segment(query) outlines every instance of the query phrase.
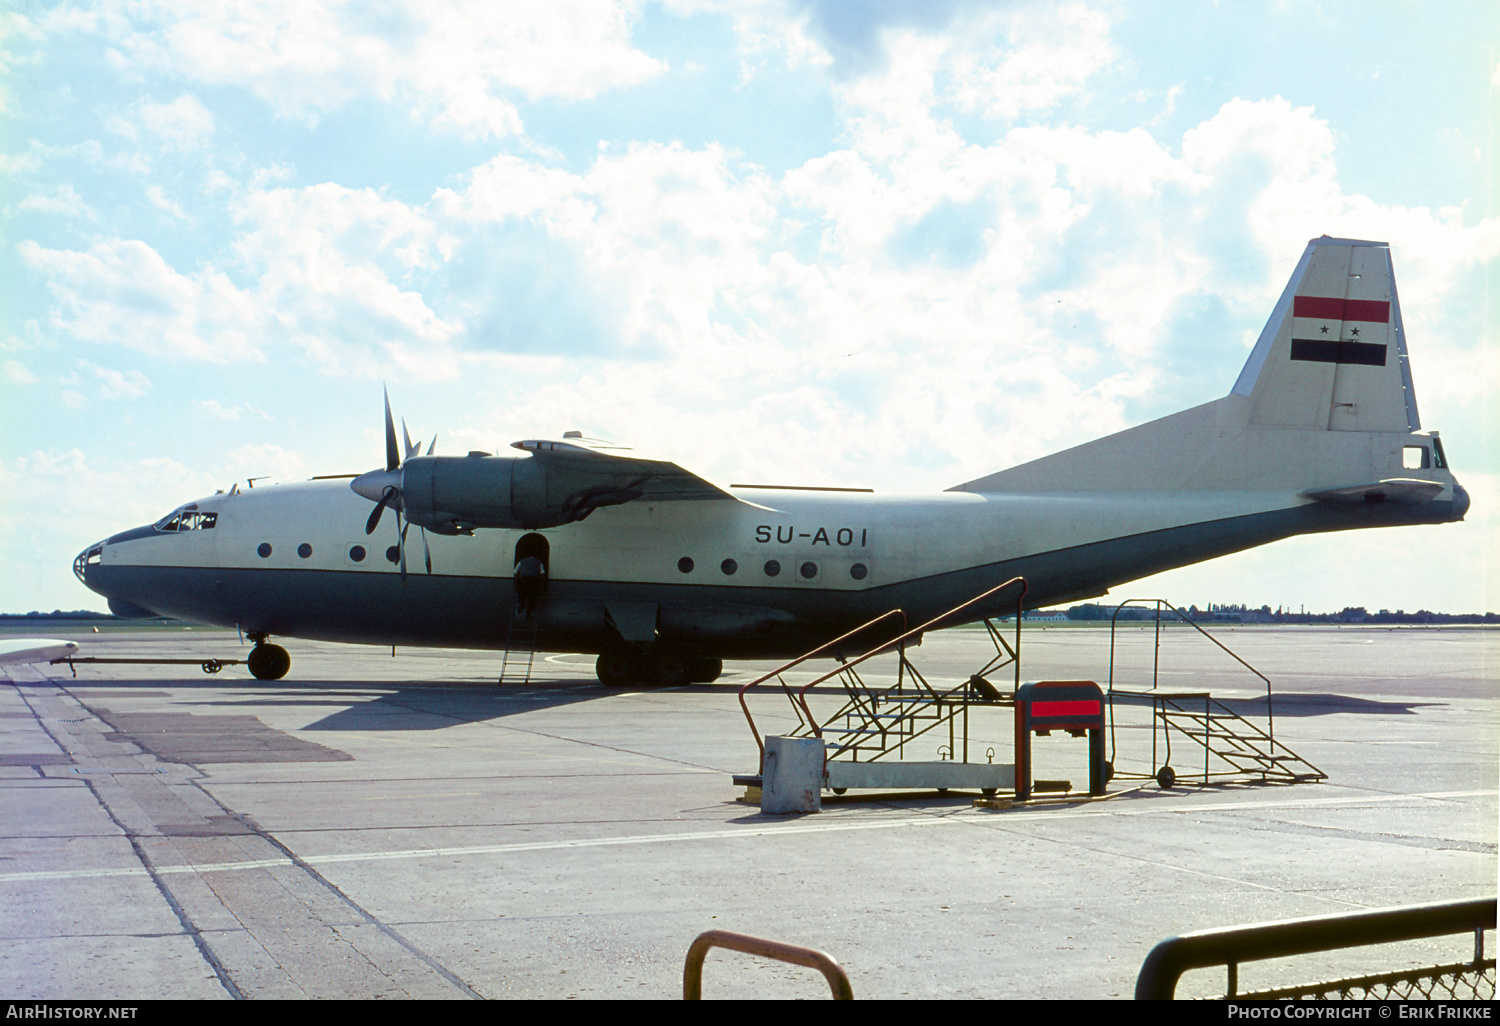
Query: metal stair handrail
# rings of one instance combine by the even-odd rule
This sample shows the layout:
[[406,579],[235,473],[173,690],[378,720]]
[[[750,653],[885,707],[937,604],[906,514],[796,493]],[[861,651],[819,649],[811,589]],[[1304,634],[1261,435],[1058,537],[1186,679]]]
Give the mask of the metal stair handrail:
[[[906,637],[907,618],[903,610],[898,608],[890,610],[830,641],[793,659],[743,686],[738,693],[739,703],[757,744],[760,754],[760,771],[764,771],[764,742],[757,728],[745,697],[747,692],[808,660],[827,653],[843,642],[892,618],[899,619],[901,625],[899,636]],[[800,695],[793,701],[794,707],[800,699],[808,723],[812,721],[804,699]],[[888,643],[876,651],[890,647]]]
[[[821,739],[822,735],[821,729],[811,717],[806,705],[805,696],[808,690],[894,647],[904,654],[905,641],[929,630],[939,629],[937,625],[945,620],[949,620],[966,609],[1017,583],[1022,587],[1017,597],[1016,632],[1018,654],[1020,637],[1022,605],[1029,586],[1024,577],[1016,576],[935,617],[918,627],[910,629],[892,641],[869,651],[817,678],[798,691],[798,699],[803,709],[809,716],[809,724],[815,735]],[[1015,664],[1015,688],[1020,688],[1020,666],[1018,657]]]
[[[1171,610],[1179,618],[1261,680],[1266,688],[1268,735],[1274,743],[1274,722],[1272,704],[1272,689],[1270,680],[1166,599],[1126,599],[1117,606],[1111,618],[1110,653],[1109,675],[1107,691],[1112,695],[1114,691],[1115,647],[1117,620],[1120,612],[1124,607],[1133,603],[1155,603],[1155,625],[1157,634],[1153,658],[1152,691],[1158,687],[1161,611],[1163,606]],[[1115,744],[1111,727],[1111,748]]]

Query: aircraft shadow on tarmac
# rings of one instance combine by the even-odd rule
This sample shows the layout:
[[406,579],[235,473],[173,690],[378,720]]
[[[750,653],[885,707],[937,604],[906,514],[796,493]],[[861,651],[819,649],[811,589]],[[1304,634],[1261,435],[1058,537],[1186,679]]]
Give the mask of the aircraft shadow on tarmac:
[[[343,680],[244,682],[255,690],[235,696],[223,694],[224,679],[210,678],[198,681],[148,679],[70,682],[86,705],[107,703],[110,692],[144,698],[165,698],[175,693],[174,709],[197,707],[218,712],[235,708],[252,713],[258,708],[327,707],[334,711],[301,729],[334,731],[403,730],[435,730],[461,723],[486,721],[529,711],[569,705],[633,691],[628,688],[605,688],[596,682],[537,682],[527,685],[486,683],[467,681],[397,682]],[[213,694],[197,700],[182,694],[196,686]],[[698,685],[673,690],[699,690]]]
[[460,724],[489,721],[521,713],[577,704],[619,693],[627,693],[629,689],[606,689],[596,683],[482,684],[467,682],[384,682],[328,680],[305,683],[278,682],[269,692],[227,699],[221,695],[206,704],[218,709],[235,706],[243,708],[330,707],[328,715],[300,729],[311,731],[412,731],[435,730]]
[[[182,702],[178,706],[200,704],[214,709],[299,706],[332,708],[326,716],[301,729],[312,731],[408,731],[435,730],[463,723],[484,722],[522,713],[583,703],[609,697],[648,694],[664,698],[681,693],[732,695],[735,684],[700,684],[671,688],[607,688],[591,680],[562,681],[550,680],[521,684],[456,681],[375,682],[362,680],[325,680],[308,682],[284,681],[263,685],[263,690],[232,699],[220,693],[200,703]],[[1330,693],[1278,693],[1273,696],[1272,711],[1276,717],[1307,717],[1346,713],[1396,715],[1416,715],[1419,709],[1446,704],[1411,700],[1380,700]],[[125,690],[168,687],[180,693],[187,682],[152,680],[79,682],[80,689]],[[1248,717],[1265,717],[1265,698],[1220,700],[1233,711]],[[1150,704],[1148,696],[1115,694],[1113,700],[1117,708]],[[202,687],[221,690],[223,681],[203,680]],[[1193,699],[1184,699],[1184,707],[1191,708]]]
[[[1386,701],[1329,693],[1283,693],[1274,693],[1271,702],[1271,711],[1277,717],[1307,717],[1346,713],[1393,715],[1416,715],[1420,708],[1443,706],[1447,703],[1406,700],[1390,700]],[[1251,699],[1219,699],[1220,703],[1240,715],[1248,717],[1262,717],[1266,715],[1267,700],[1263,697]],[[1113,699],[1116,705],[1148,705],[1150,698],[1138,696],[1123,696],[1116,694]],[[1182,708],[1191,710],[1194,706],[1194,699],[1182,699]]]

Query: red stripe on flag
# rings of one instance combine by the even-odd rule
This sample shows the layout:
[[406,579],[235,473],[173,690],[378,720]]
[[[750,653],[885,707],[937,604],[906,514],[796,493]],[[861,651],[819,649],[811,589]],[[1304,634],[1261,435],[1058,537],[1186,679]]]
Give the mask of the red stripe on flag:
[[1357,300],[1345,300],[1343,320],[1352,321],[1388,323],[1390,303],[1385,301]]
[[1297,295],[1294,300],[1293,316],[1298,317],[1319,318],[1335,320],[1343,320],[1344,301],[1340,298]]
[[1047,702],[1035,701],[1031,702],[1031,716],[1036,717],[1043,717],[1073,715],[1099,715],[1101,708],[1099,701],[1083,700],[1077,701],[1053,701]]
[[1300,296],[1294,297],[1293,316],[1331,320],[1389,323],[1390,305],[1389,301],[1361,300],[1346,300],[1332,297]]

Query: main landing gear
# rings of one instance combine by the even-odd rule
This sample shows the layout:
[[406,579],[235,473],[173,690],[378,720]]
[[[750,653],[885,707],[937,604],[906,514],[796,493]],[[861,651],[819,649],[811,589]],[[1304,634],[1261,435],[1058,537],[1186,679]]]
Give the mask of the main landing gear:
[[618,648],[600,654],[596,662],[596,673],[601,683],[612,688],[640,685],[659,687],[676,687],[691,683],[710,683],[722,674],[723,664],[720,658],[688,655],[669,648],[657,648],[648,653],[636,649]]
[[255,643],[246,660],[247,666],[254,677],[261,680],[277,680],[283,678],[289,670],[291,663],[290,655],[285,649],[277,645],[266,643],[267,634],[259,632],[247,632],[247,637]]

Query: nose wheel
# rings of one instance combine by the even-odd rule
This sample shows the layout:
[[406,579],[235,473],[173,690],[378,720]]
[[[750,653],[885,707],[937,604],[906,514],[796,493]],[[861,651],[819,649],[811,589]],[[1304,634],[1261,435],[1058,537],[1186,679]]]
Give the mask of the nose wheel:
[[289,670],[291,662],[289,653],[282,647],[260,641],[251,650],[246,660],[248,668],[255,678],[263,680],[277,680],[283,678]]

